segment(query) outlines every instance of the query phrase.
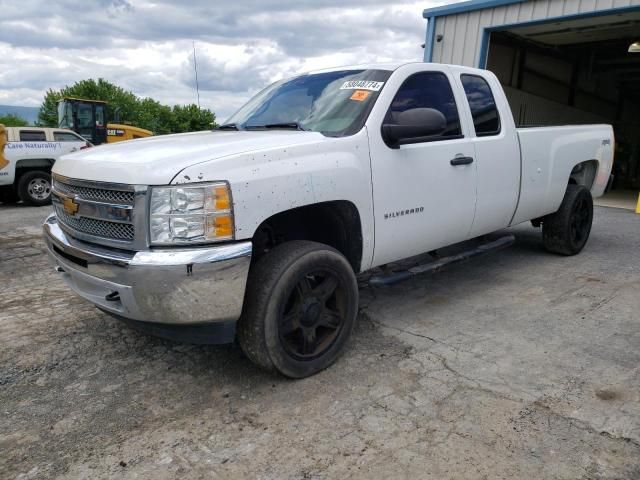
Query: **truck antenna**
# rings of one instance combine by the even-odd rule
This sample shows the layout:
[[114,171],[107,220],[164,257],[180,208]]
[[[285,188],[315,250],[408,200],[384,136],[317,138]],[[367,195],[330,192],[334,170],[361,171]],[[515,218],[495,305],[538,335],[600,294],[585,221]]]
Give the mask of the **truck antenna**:
[[192,42],[193,46],[194,65],[195,75],[196,86],[197,98],[198,108],[200,111],[200,106],[199,85],[198,80],[197,65],[196,52],[195,45],[195,41]]

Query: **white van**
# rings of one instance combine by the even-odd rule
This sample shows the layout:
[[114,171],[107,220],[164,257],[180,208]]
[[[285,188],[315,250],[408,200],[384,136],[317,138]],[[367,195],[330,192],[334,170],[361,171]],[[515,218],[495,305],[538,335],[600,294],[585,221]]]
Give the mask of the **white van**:
[[88,141],[71,130],[52,128],[28,127],[4,127],[0,126],[0,201],[7,202],[19,199],[26,203],[33,205],[41,205],[48,204],[51,200],[51,169],[56,160],[62,155],[92,146]]

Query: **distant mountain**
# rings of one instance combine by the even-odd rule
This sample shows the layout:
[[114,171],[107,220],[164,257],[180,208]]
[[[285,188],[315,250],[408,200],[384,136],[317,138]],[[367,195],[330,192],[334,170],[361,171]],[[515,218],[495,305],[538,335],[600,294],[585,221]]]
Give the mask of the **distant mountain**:
[[39,108],[37,107],[13,106],[5,105],[0,105],[0,116],[8,114],[13,114],[18,116],[29,122],[32,125],[36,123],[38,118]]

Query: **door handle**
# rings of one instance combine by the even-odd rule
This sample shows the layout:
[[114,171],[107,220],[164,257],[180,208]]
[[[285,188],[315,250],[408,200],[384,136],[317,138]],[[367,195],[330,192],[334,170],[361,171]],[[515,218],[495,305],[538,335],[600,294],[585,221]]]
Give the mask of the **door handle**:
[[456,157],[450,160],[450,164],[454,166],[465,165],[471,164],[474,160],[473,157],[465,156],[459,156],[461,157]]

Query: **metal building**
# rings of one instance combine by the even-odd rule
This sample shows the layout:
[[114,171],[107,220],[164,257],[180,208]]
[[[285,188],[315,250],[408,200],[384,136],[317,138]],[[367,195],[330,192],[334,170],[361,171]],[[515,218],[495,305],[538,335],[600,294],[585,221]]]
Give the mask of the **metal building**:
[[640,0],[473,0],[424,10],[423,16],[428,20],[425,47],[425,61],[466,65],[492,70],[504,86],[518,125],[541,125],[579,123],[612,123],[616,131],[615,188],[639,190],[640,186]]

